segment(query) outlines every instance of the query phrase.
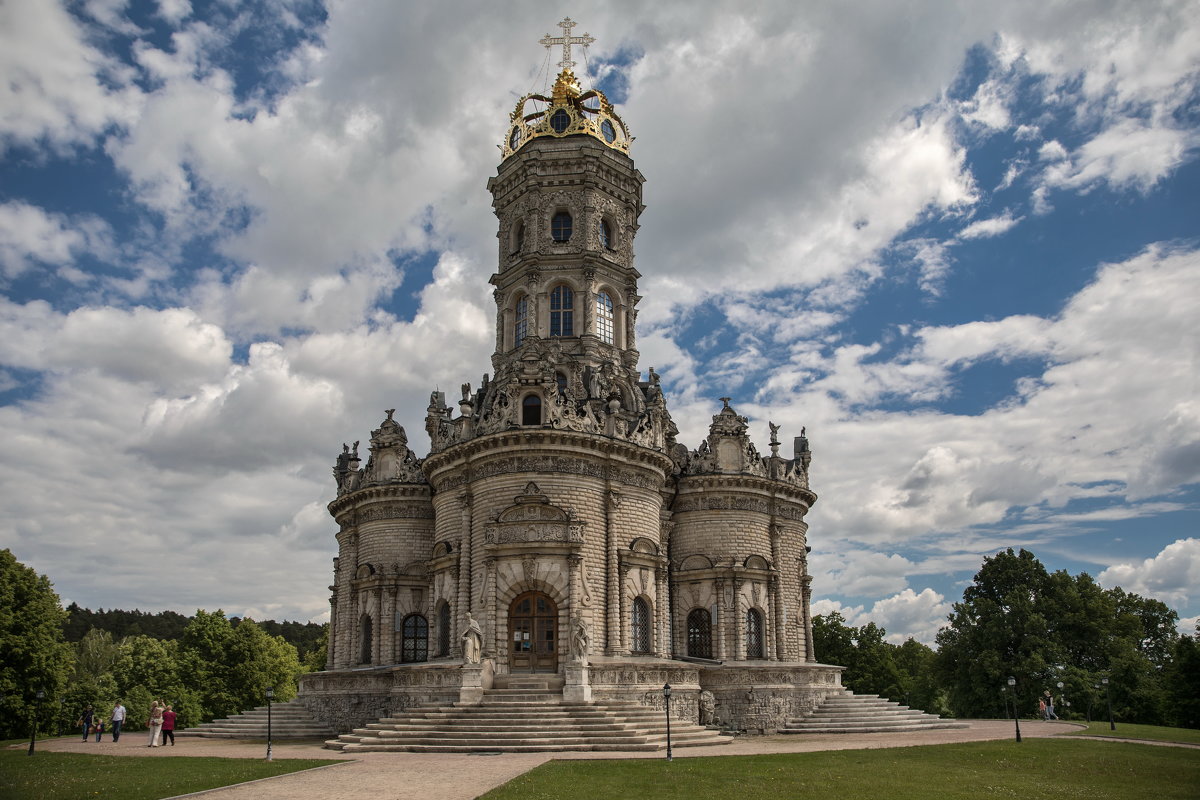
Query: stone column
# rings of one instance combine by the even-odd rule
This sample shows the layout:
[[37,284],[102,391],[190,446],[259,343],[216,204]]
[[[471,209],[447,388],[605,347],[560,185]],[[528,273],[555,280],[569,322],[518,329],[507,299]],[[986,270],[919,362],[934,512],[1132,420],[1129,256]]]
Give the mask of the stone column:
[[773,571],[768,584],[770,590],[774,649],[773,659],[780,661],[786,660],[786,622],[783,607],[783,583],[780,572],[782,563],[781,559],[783,530],[782,526],[772,523],[770,529],[772,556],[772,567]]
[[[327,639],[327,657],[325,665],[325,670],[330,670],[335,669],[337,648],[336,644],[335,629],[337,614],[337,607],[336,592],[331,594],[330,603],[330,627]],[[336,587],[329,587],[335,590]]]
[[621,655],[628,655],[630,651],[629,639],[630,635],[629,602],[627,584],[630,564],[622,562],[619,566],[619,593],[618,606],[620,638],[620,646],[619,651]]
[[615,539],[613,513],[620,502],[620,494],[608,488],[606,495],[605,511],[606,573],[606,597],[605,618],[607,622],[605,649],[605,655],[617,655],[620,649],[621,637],[620,597],[621,593],[619,582],[617,549]]
[[668,637],[668,585],[667,568],[664,564],[660,564],[656,569],[655,628],[654,651],[656,656],[660,658],[667,658],[671,656]]
[[397,587],[389,587],[384,591],[380,609],[381,627],[380,657],[377,663],[382,664],[392,664],[399,661],[396,650],[396,625]]
[[812,622],[810,608],[812,576],[806,574],[801,577],[802,587],[802,617],[804,626],[805,648],[805,662],[817,662],[813,647],[813,641]]
[[383,640],[388,636],[387,629],[395,625],[388,625],[385,619],[383,589],[379,587],[371,589],[377,617],[374,621],[372,641],[371,664],[376,665],[382,664]]
[[496,582],[496,561],[494,557],[490,557],[485,560],[485,584],[488,596],[485,611],[485,632],[483,657],[491,657],[497,655],[500,651],[498,639],[500,635],[499,630],[497,604],[498,600]]
[[728,606],[725,599],[725,580],[718,579],[713,583],[717,599],[715,619],[712,620],[714,626],[713,637],[715,646],[713,650],[713,657],[719,660],[725,660],[727,656],[726,625],[726,618],[728,614]]
[[572,553],[567,555],[568,569],[568,605],[567,618],[569,619],[581,609],[580,575],[583,558],[579,553]]
[[740,577],[734,577],[733,582],[733,608],[734,660],[741,661],[746,660],[745,639],[745,622],[741,602],[741,590],[744,580]]
[[[473,570],[472,513],[472,495],[468,492],[463,492],[457,497],[461,514],[461,535],[458,541],[460,569],[457,574],[457,596],[451,616],[452,621],[462,619],[464,614],[471,610],[471,599]],[[461,643],[452,629],[450,652],[457,657],[462,657]]]

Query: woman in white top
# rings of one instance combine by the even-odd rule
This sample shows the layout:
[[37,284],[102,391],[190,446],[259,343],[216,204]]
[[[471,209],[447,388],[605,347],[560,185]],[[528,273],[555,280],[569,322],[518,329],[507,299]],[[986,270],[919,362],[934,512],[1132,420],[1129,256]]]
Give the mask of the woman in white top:
[[156,699],[152,704],[150,716],[148,721],[149,731],[149,747],[155,747],[159,746],[161,732],[163,721],[163,707]]

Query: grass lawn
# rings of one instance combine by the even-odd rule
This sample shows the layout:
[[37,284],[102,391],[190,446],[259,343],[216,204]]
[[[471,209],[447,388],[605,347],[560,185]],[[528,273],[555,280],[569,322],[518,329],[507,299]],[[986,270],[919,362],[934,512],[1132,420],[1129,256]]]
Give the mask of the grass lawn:
[[1108,721],[1095,721],[1090,723],[1082,723],[1088,725],[1087,730],[1074,731],[1074,735],[1096,736],[1176,742],[1200,745],[1200,730],[1125,723],[1116,722],[1116,730],[1111,730]]
[[1193,750],[1145,745],[1075,740],[1028,739],[1021,744],[1005,741],[883,749],[752,756],[677,759],[673,762],[638,760],[552,761],[482,796],[488,800],[560,800],[618,798],[699,800],[706,798],[837,800],[868,798],[907,800],[999,798],[1081,798],[1108,800],[1153,797],[1157,800],[1195,800],[1200,794],[1200,759]]
[[0,796],[6,800],[76,800],[83,797],[116,798],[123,800],[153,800],[298,771],[337,761],[286,759],[269,762],[250,759],[191,757],[138,758],[38,751],[32,758],[23,750],[2,750],[0,754]]

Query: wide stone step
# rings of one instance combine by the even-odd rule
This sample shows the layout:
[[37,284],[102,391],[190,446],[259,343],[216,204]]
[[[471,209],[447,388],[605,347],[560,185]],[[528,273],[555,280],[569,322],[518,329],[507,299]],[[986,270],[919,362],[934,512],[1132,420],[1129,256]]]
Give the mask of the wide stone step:
[[917,732],[925,730],[946,729],[958,729],[970,727],[968,723],[958,722],[943,722],[928,724],[916,724],[901,726],[866,725],[849,727],[809,726],[780,728],[779,733],[784,734],[843,734],[866,733],[890,733]]

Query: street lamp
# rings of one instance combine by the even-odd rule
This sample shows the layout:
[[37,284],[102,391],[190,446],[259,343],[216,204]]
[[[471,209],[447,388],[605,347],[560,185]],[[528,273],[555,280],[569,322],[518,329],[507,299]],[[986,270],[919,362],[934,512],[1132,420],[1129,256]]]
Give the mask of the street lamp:
[[669,762],[673,760],[670,721],[670,700],[672,691],[669,683],[665,683],[663,689],[663,696],[665,701],[667,742],[666,759]]
[[1069,703],[1067,703],[1064,692],[1064,684],[1062,681],[1058,681],[1056,684],[1060,694],[1059,698],[1060,702],[1064,708],[1064,713],[1067,708],[1069,708]]
[[37,719],[38,707],[45,696],[44,690],[39,689],[36,693],[31,717],[30,728],[30,742],[28,752],[28,756],[33,756],[35,751],[35,742],[37,727]]
[[1013,676],[1008,676],[1007,683],[1013,695],[1013,712],[1015,728],[1015,739],[1019,744],[1022,740],[1019,725],[1019,720],[1017,706],[1017,699],[1015,690],[1016,680]]
[[1109,691],[1109,679],[1106,677],[1101,679],[1101,682],[1105,690],[1107,708],[1110,725],[1111,730],[1115,731],[1115,722],[1114,722]]
[[267,700],[268,712],[267,750],[266,761],[272,761],[272,728],[271,705],[274,694],[272,686],[265,689],[265,695]]

